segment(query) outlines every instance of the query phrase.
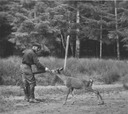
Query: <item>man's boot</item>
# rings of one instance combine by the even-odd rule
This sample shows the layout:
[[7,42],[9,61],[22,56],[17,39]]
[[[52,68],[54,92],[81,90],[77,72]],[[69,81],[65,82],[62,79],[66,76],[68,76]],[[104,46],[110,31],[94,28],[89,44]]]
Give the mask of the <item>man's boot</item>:
[[24,100],[28,102],[29,102],[29,97],[25,95]]
[[29,103],[37,103],[40,102],[35,99],[31,99],[30,98]]
[[35,99],[34,91],[35,89],[35,86],[36,85],[32,84],[30,86],[30,97],[29,102],[32,103],[37,103],[40,102]]
[[24,91],[24,96],[25,94],[24,99],[25,101],[29,102],[29,96],[28,91],[25,86]]

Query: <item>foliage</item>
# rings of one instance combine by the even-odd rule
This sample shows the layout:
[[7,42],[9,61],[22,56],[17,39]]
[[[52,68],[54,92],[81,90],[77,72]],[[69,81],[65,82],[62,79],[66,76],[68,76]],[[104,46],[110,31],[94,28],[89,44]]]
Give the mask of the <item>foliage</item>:
[[109,70],[105,72],[102,73],[102,81],[106,83],[106,84],[110,84],[114,82],[118,81],[121,76],[118,68],[112,67],[110,71]]
[[121,79],[122,83],[127,85],[128,81],[128,74],[127,74]]
[[[104,1],[99,0],[95,1],[94,0],[90,1],[69,1],[71,0],[63,1],[54,0],[52,1],[41,1],[39,0],[35,1],[25,0],[21,0],[17,1],[13,0],[7,1],[9,0],[3,1],[4,0],[0,1],[1,5],[0,6],[0,11],[4,13],[0,16],[0,18],[6,15],[6,19],[2,22],[1,23],[4,29],[1,29],[1,38],[3,38],[7,35],[14,34],[10,37],[14,39],[15,39],[15,43],[18,45],[23,45],[20,47],[30,47],[33,41],[34,42],[39,42],[39,43],[47,45],[52,51],[53,55],[55,54],[53,53],[61,53],[65,51],[65,46],[67,35],[70,35],[70,47],[69,47],[72,52],[72,56],[75,51],[76,39],[76,35],[78,35],[79,40],[83,40],[90,39],[98,41],[103,43],[110,44],[116,41],[117,39],[117,34],[119,37],[120,41],[123,41],[123,45],[127,47],[127,14],[128,10],[127,1],[125,0],[119,1],[117,0],[116,5],[114,1]],[[78,23],[76,22],[77,18],[76,13],[78,10],[80,13],[79,18],[80,22]],[[116,19],[115,12],[115,8],[117,8],[117,21]],[[12,25],[13,27],[13,33],[11,30]],[[76,30],[79,29],[79,32]],[[102,38],[101,40],[101,36],[102,34]],[[53,51],[56,50],[56,52]],[[102,30],[101,28],[102,25]]]
[[4,84],[8,85],[12,84],[10,85],[16,85],[19,80],[21,80],[20,66],[19,66],[21,62],[21,60],[17,57],[11,57],[8,59],[1,59],[0,62],[1,66],[0,67],[0,78],[2,79],[0,84]]
[[1,33],[0,31],[0,36],[1,40],[0,38],[1,41],[5,39],[7,39],[8,35],[10,35],[12,31],[12,27],[10,23],[10,18],[12,18],[9,14],[4,12],[0,12],[0,29]]
[[[96,82],[98,81],[109,84],[117,81],[121,78],[122,78],[128,73],[127,68],[128,66],[126,62],[113,60],[109,60],[93,59],[83,59],[69,58],[67,61],[67,65],[66,69],[63,73],[68,76],[80,77],[85,78],[91,78],[95,80]],[[20,70],[21,58],[17,57],[11,57],[7,59],[1,59],[0,62],[1,66],[0,67],[0,74],[1,72],[0,78],[2,79],[0,83],[0,84],[7,85],[20,85],[21,83],[21,72]],[[58,68],[63,67],[64,61],[64,59],[59,59],[51,57],[47,58],[40,58],[40,62],[45,66],[51,69],[55,69]],[[42,85],[47,85],[51,84],[54,77],[53,74],[49,73],[46,73],[37,75],[36,74],[37,84]],[[35,67],[33,67],[33,70],[35,70]]]

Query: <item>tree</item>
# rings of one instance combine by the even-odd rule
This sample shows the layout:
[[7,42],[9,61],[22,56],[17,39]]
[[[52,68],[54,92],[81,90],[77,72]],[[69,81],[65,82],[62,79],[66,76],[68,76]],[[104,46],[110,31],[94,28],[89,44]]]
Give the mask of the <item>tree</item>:
[[[15,34],[15,39],[16,43],[26,46],[31,46],[31,43],[36,41],[47,45],[51,49],[53,53],[58,53],[64,56],[66,41],[67,36],[70,35],[70,41],[69,50],[70,54],[75,57],[76,55],[81,56],[81,52],[82,48],[80,50],[81,41],[83,41],[87,39],[92,40],[98,44],[96,47],[95,53],[101,58],[102,58],[104,50],[104,45],[108,42],[113,45],[115,46],[115,44],[117,40],[116,35],[118,35],[119,39],[119,45],[121,41],[122,38],[126,44],[127,46],[127,33],[126,35],[127,29],[127,10],[128,8],[126,2],[128,1],[117,1],[117,19],[115,17],[115,8],[114,1],[99,1],[101,0],[95,1],[96,0],[88,1],[62,1],[55,0],[53,1],[43,1],[39,0],[35,1],[27,0],[19,0],[21,1],[10,0],[9,2],[7,1],[0,2],[0,10],[5,12],[6,10],[7,15],[11,17],[9,21],[9,23],[12,27],[13,24],[13,30],[14,30],[13,34]],[[120,50],[119,48],[114,52],[118,54],[117,50],[121,51]],[[115,23],[115,19],[118,20]],[[112,38],[111,38],[107,36],[112,36]],[[116,30],[116,26],[117,24],[117,28]]]
[[[127,1],[123,0],[124,1],[119,1],[115,0],[113,1],[114,7],[114,17],[115,15],[114,19],[115,17],[115,22],[110,23],[113,25],[114,23],[115,27],[114,28],[110,30],[110,35],[111,33],[110,37],[111,36],[116,40],[117,44],[116,49],[117,47],[116,53],[117,51],[117,59],[120,59],[120,46],[121,38],[123,38],[125,42],[125,37],[124,39],[125,35],[127,38],[127,34],[125,34],[125,31],[127,31],[127,24],[128,26],[127,21],[126,17],[127,19],[127,15],[126,11],[127,13],[127,7],[128,9],[127,5]],[[111,7],[113,7],[112,5]]]
[[81,38],[83,39],[87,39],[87,38],[100,42],[100,51],[99,55],[101,59],[102,57],[102,44],[105,43],[106,35],[105,37],[106,33],[103,38],[102,33],[103,32],[106,27],[107,29],[107,22],[105,18],[103,18],[103,16],[107,16],[108,15],[104,4],[106,4],[101,2],[103,1],[88,1],[86,2],[82,2],[80,5],[81,10],[80,8],[81,16],[80,14],[81,20],[81,24],[80,22],[81,30]]
[[12,26],[10,22],[10,18],[9,20],[10,16],[6,13],[4,12],[0,12],[0,41],[7,39],[7,37],[11,34],[12,30]]

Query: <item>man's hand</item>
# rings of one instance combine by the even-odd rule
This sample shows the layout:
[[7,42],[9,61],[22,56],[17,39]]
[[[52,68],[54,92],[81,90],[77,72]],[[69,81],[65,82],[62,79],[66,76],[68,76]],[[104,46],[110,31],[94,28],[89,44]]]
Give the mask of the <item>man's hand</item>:
[[51,70],[49,68],[45,67],[45,71],[47,72],[51,72]]

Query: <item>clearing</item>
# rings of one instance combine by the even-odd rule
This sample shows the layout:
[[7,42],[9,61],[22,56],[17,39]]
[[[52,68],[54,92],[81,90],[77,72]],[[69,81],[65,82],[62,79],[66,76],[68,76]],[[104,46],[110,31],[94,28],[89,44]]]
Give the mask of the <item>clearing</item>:
[[[63,105],[64,99],[65,101],[66,91],[66,87],[64,86],[49,86],[45,87],[39,86],[36,87],[36,98],[41,102],[37,103],[28,103],[24,101],[23,100],[23,93],[22,89],[19,88],[21,87],[9,86],[1,86],[0,89],[0,114],[128,114],[128,91],[124,89],[123,88],[121,84],[114,84],[112,85],[93,85],[93,88],[99,90],[105,102],[105,104],[103,105],[98,105],[98,101],[95,95],[91,93],[84,93],[83,90],[77,90],[73,93],[75,93],[75,96],[73,97],[70,95],[66,105]],[[72,106],[71,104],[74,100],[75,102]]]

